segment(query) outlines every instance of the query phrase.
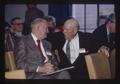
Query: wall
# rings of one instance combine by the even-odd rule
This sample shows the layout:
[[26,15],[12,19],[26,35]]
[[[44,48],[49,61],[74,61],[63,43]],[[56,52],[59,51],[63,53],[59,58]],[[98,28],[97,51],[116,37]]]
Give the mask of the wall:
[[[25,13],[26,9],[27,9],[25,4],[8,4],[6,5],[5,6],[5,21],[7,21],[9,23],[12,18],[18,16],[16,17],[21,17],[23,20],[24,22]],[[46,4],[38,4],[37,7],[42,10],[45,14],[46,15],[48,15],[48,5]]]

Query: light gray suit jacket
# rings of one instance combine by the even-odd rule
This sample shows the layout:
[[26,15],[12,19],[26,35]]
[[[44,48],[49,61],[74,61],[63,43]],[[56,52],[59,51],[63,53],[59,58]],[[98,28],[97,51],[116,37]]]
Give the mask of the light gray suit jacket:
[[[41,73],[36,72],[36,70],[38,66],[42,66],[43,65],[40,51],[38,49],[30,33],[29,35],[25,36],[23,36],[18,44],[19,44],[17,49],[16,56],[16,60],[17,68],[20,69],[24,69],[26,73],[28,79],[41,78]],[[44,49],[46,50],[44,51],[50,51],[51,53],[51,45],[48,41],[44,40],[42,40]],[[54,65],[57,70],[57,62],[54,56],[54,55],[53,53],[52,58],[48,56],[48,59],[49,57],[51,61],[52,59],[51,63],[52,61],[52,65],[53,63]]]

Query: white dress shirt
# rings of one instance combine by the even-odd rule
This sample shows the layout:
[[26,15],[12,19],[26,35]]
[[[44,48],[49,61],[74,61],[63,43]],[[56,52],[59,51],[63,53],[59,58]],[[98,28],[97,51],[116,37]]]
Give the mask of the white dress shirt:
[[[44,48],[43,45],[42,41],[40,41],[41,50],[43,54],[43,55],[45,58],[44,62],[47,62],[48,61],[48,57],[47,56]],[[37,39],[35,35],[32,33],[31,34],[36,45],[39,45],[37,43]]]
[[[80,43],[79,45],[79,38],[77,33],[76,35],[70,42],[70,56],[71,60],[70,58],[71,63],[75,63],[74,62],[79,55],[79,49],[80,51],[79,47]],[[66,46],[68,41],[67,39],[63,47],[63,50],[66,54]]]

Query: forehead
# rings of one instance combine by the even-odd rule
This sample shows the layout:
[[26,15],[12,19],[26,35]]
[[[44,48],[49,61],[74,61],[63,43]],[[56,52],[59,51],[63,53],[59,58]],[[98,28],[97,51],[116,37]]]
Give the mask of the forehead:
[[[47,28],[47,23],[45,22],[39,22],[35,24],[36,27],[39,26],[39,28],[42,28],[44,29]],[[43,28],[43,27],[44,27],[45,28]]]
[[66,21],[64,25],[64,29],[75,29],[75,28],[77,25],[75,21],[73,20],[69,20],[67,21]]

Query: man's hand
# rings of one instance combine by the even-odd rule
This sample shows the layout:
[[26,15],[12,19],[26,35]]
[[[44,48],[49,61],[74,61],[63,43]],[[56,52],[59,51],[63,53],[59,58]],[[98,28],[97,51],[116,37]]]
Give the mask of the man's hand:
[[106,54],[109,58],[109,48],[105,46],[103,46],[99,48],[98,53],[103,52],[101,53],[105,53],[105,56]]
[[39,68],[39,72],[41,72],[47,74],[54,71],[54,69],[53,64],[49,63],[45,63],[47,64],[44,64],[44,66],[40,66]]

